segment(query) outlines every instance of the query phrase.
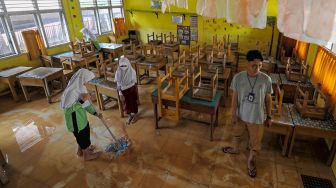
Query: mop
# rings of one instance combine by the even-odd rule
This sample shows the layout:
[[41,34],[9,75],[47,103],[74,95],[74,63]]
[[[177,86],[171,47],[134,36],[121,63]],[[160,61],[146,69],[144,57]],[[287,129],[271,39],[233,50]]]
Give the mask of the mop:
[[103,118],[99,118],[102,122],[103,124],[106,128],[113,139],[114,142],[109,144],[106,148],[105,151],[108,152],[112,152],[117,154],[117,155],[121,154],[130,146],[130,142],[128,138],[127,137],[123,137],[119,139],[117,139],[115,135],[112,132],[108,126],[106,122]]

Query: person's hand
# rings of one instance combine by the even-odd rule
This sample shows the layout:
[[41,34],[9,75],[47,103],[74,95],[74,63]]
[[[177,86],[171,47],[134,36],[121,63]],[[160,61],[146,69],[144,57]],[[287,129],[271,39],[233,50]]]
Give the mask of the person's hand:
[[81,95],[81,99],[84,101],[90,100],[91,98],[90,94],[88,93],[82,93]]
[[233,115],[231,121],[232,125],[233,125],[237,124],[238,120],[238,119],[237,115]]
[[264,124],[266,127],[270,127],[272,124],[272,120],[270,119],[266,119],[264,123]]

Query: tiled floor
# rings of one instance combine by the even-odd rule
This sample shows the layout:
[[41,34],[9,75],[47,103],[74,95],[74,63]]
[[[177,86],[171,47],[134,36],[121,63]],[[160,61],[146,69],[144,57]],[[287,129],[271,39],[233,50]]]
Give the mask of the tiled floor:
[[[48,104],[41,94],[35,94],[32,98],[32,102],[27,103],[22,100],[18,103],[13,102],[9,96],[0,97],[0,147],[7,157],[9,164],[6,168],[9,174],[10,182],[6,187],[23,187],[27,188],[48,187],[145,187],[153,188],[184,187],[275,187],[302,187],[300,173],[331,179],[336,186],[333,173],[330,168],[324,164],[327,154],[322,140],[298,141],[294,148],[293,157],[289,159],[281,156],[281,150],[277,136],[266,132],[263,142],[263,149],[257,160],[258,174],[254,180],[248,177],[246,170],[247,150],[245,150],[247,143],[246,138],[241,145],[242,154],[236,155],[226,155],[221,152],[221,147],[228,144],[230,140],[230,108],[220,108],[220,122],[215,131],[215,138],[214,142],[209,141],[209,127],[196,121],[184,120],[176,123],[165,120],[160,120],[160,125],[167,127],[158,131],[154,130],[153,109],[149,93],[154,89],[154,85],[140,86],[141,99],[140,118],[137,123],[126,128],[129,135],[133,142],[133,146],[125,155],[110,161],[107,154],[95,161],[85,162],[76,156],[76,145],[73,135],[66,131],[62,113],[58,103]],[[109,135],[101,123],[97,118],[90,116],[92,143],[102,150],[109,143]],[[116,134],[121,135],[125,119],[120,119],[117,107],[104,111],[104,116]],[[204,121],[210,119],[206,115],[188,112],[184,111],[182,116]],[[225,103],[230,104],[229,99]]]

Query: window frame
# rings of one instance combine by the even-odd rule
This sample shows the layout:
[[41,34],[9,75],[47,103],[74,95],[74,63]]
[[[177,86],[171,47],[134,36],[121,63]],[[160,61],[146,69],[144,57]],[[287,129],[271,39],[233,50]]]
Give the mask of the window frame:
[[[23,11],[16,11],[8,12],[4,0],[0,0],[0,6],[4,12],[0,12],[0,18],[3,22],[5,26],[4,31],[5,29],[6,36],[14,53],[4,56],[0,55],[0,59],[8,57],[27,53],[27,50],[21,51],[18,40],[16,37],[12,22],[10,16],[26,15],[29,14],[33,15],[34,21],[36,25],[37,29],[40,33],[46,48],[54,47],[66,44],[70,42],[69,30],[64,10],[64,5],[62,0],[59,1],[60,5],[60,9],[54,9],[40,10],[38,4],[37,0],[31,0],[35,10]],[[49,44],[48,37],[47,38],[42,18],[42,15],[47,13],[58,13],[60,20],[61,27],[65,35],[65,41],[55,44]]]
[[[121,9],[121,13],[124,19],[124,0],[121,0],[121,5],[115,5],[115,7],[112,3],[112,0],[108,0],[108,4],[110,5],[104,6],[98,6],[97,0],[93,0],[93,6],[91,7],[80,7],[80,11],[82,19],[82,23],[84,27],[84,22],[82,12],[84,10],[93,10],[95,15],[96,22],[98,33],[98,35],[101,35],[109,33],[114,32],[114,24],[112,20],[114,18],[112,9],[115,8],[119,8]],[[102,32],[102,27],[101,29],[99,10],[102,9],[108,9],[109,17],[111,28],[111,30]]]

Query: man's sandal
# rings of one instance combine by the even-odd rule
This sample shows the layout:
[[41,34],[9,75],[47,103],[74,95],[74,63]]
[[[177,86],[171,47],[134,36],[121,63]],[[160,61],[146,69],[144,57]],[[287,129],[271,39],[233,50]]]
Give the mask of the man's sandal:
[[250,169],[248,166],[248,173],[251,178],[255,178],[257,174],[256,165],[254,161],[252,161],[251,164],[252,168]]
[[233,154],[239,154],[239,149],[238,151],[234,150],[234,148],[229,146],[227,147],[223,147],[222,150],[224,153]]

